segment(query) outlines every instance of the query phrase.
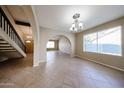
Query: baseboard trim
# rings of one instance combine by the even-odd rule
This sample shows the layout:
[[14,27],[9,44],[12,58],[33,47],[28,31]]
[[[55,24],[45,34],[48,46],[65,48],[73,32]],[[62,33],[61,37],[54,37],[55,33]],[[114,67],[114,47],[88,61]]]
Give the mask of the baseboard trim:
[[40,65],[37,63],[36,65],[36,63],[32,65],[34,66],[32,67],[36,67]]
[[124,73],[124,69],[123,69],[113,66],[107,64],[101,63],[97,61],[92,60],[88,58],[79,56],[77,55],[75,55],[75,56],[85,60],[91,61],[98,64],[111,68],[121,71],[123,71]]
[[33,64],[33,67],[35,67],[39,66],[40,63],[45,63],[47,61],[43,60],[40,60],[39,63],[37,63]]

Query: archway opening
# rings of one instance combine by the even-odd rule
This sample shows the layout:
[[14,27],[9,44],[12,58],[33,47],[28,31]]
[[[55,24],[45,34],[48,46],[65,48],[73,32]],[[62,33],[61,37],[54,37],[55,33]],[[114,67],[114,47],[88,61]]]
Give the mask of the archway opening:
[[46,46],[47,56],[47,62],[49,62],[55,60],[55,58],[63,54],[65,55],[69,55],[70,57],[72,50],[71,43],[69,39],[67,39],[69,38],[63,35],[57,35],[55,36],[54,36],[50,38],[49,39],[47,42]]

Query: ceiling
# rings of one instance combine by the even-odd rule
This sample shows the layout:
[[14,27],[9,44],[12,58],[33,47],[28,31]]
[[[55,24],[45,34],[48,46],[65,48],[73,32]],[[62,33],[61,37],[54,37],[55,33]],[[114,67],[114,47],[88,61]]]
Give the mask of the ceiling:
[[28,22],[28,18],[25,13],[22,7],[23,6],[15,5],[8,5],[6,6],[8,10],[12,16],[14,20],[25,21],[23,22]]
[[93,5],[84,5],[80,6],[74,5],[73,6],[67,5],[40,5],[38,6],[34,6],[34,7],[36,11],[38,21],[40,26],[43,27],[53,29],[60,31],[69,31],[69,29],[71,25],[73,22],[72,16],[76,13],[80,13],[80,18],[79,18],[84,24],[85,25],[84,30],[88,29],[93,27],[104,23],[115,19],[120,17],[124,16],[124,7],[122,4],[121,6],[117,5],[103,5],[99,6]]
[[[6,7],[9,12],[15,21],[16,20],[24,22],[29,22],[28,18],[25,13],[22,7],[23,6],[15,5],[7,5]],[[18,26],[18,28],[22,33],[25,40],[27,39],[26,36],[32,36],[32,28],[28,26],[20,25],[16,25],[17,28]]]
[[52,40],[58,40],[64,36],[61,35],[57,35],[51,38],[49,39]]

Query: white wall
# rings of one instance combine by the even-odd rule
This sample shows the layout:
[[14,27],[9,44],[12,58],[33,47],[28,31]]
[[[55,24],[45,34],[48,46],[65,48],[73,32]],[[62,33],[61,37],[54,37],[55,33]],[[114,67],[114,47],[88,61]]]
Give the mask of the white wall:
[[46,47],[47,41],[53,37],[58,35],[62,35],[66,37],[70,40],[72,49],[71,52],[71,54],[72,58],[75,54],[75,35],[71,33],[69,33],[62,31],[56,31],[51,29],[43,28],[40,27],[40,43],[39,48],[40,56],[39,54],[40,62],[46,62],[46,55],[47,51],[46,53]]
[[69,54],[71,54],[71,45],[70,41],[66,38],[65,37],[61,37],[59,40],[59,50],[62,52]]

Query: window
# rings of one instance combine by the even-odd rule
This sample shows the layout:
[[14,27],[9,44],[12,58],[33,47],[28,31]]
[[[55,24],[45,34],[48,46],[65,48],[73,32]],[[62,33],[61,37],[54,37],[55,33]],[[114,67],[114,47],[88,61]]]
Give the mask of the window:
[[84,36],[85,47],[85,51],[93,52],[97,52],[97,33],[94,33]]
[[47,46],[47,48],[55,48],[55,42],[53,41],[48,41]]
[[93,33],[86,35],[84,35],[84,51],[91,52],[101,53],[106,54],[116,55],[120,56],[122,55],[121,44],[121,26],[117,26],[119,27],[116,27],[109,29]]

